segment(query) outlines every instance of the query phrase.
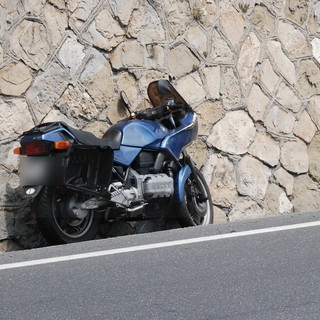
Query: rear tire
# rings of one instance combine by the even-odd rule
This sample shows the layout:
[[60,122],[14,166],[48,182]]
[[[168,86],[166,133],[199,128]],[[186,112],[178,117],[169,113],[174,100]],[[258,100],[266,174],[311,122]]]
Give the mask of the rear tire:
[[201,225],[208,225],[213,223],[214,214],[213,209],[212,201],[209,189],[207,184],[201,172],[195,167],[195,174],[204,191],[204,200],[199,189],[198,183],[190,176],[187,180],[185,184],[185,197],[183,202],[179,205],[178,212],[179,221],[182,227],[185,227]]
[[93,210],[84,210],[80,211],[80,217],[77,217],[74,209],[75,202],[81,198],[81,194],[73,191],[70,191],[56,187],[45,187],[39,196],[36,215],[39,226],[44,236],[50,244],[58,244],[80,242],[94,239],[99,229],[101,216]]

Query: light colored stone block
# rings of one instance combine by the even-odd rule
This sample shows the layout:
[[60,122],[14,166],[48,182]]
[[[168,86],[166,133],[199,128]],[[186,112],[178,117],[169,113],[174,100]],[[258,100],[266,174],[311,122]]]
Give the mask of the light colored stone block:
[[133,10],[138,8],[139,6],[139,0],[129,0],[131,1],[125,0],[110,0],[109,2],[113,12],[120,20],[123,25],[128,25],[130,19],[132,14]]
[[278,70],[287,81],[292,85],[296,84],[297,80],[296,76],[295,67],[292,61],[286,56],[282,50],[280,42],[276,41],[268,41],[267,44],[267,49],[272,57],[274,63]]
[[265,59],[262,64],[260,69],[257,75],[257,77],[270,93],[273,93],[276,88],[279,77],[277,75],[274,71],[272,66],[269,60],[267,59]]
[[50,111],[54,104],[65,90],[67,86],[70,79],[68,72],[57,62],[53,61],[46,69],[44,72],[39,73],[31,86],[26,93],[26,96],[32,106],[33,112],[39,124],[41,121]]
[[67,70],[68,70],[71,76],[74,76],[78,70],[85,56],[85,47],[77,41],[77,40],[76,36],[72,33],[71,32],[61,47],[58,54],[59,59]]
[[295,122],[295,118],[293,114],[291,112],[284,110],[280,107],[276,105],[272,105],[266,114],[265,118],[264,123],[270,131],[271,131],[277,134],[291,134],[293,130]]
[[315,38],[311,41],[312,47],[313,56],[317,59],[317,60],[320,64],[320,40],[319,38]]
[[233,110],[239,108],[240,105],[241,107],[242,101],[242,94],[239,80],[234,69],[230,67],[224,69],[222,73],[221,84],[221,89],[220,89],[222,101],[223,101],[224,108],[227,110]]
[[320,182],[320,160],[319,162],[320,156],[320,137],[319,133],[315,135],[310,144],[308,148],[309,166],[309,172],[311,176],[319,182]]
[[261,89],[258,85],[254,84],[251,89],[249,95],[247,99],[247,106],[250,116],[256,121],[262,121],[264,118],[268,106],[270,101],[268,97],[263,93]]
[[195,8],[200,8],[201,15],[199,21],[204,27],[209,28],[213,25],[217,17],[218,9],[214,1],[212,0],[194,0],[193,3]]
[[313,121],[317,127],[318,130],[320,130],[320,96],[315,96],[313,97],[312,97],[307,108],[307,111]]
[[138,7],[138,9],[133,11],[131,19],[128,28],[128,32],[131,37],[137,38],[139,42],[144,43],[149,43],[160,42],[165,41],[165,31],[162,25],[161,21],[154,8],[150,5],[149,5],[147,1],[142,1]]
[[212,44],[211,49],[209,53],[208,60],[212,61],[214,63],[225,63],[230,64],[234,62],[234,55],[225,39],[220,35],[216,29],[214,29],[211,35],[211,42]]
[[237,188],[238,192],[242,195],[249,196],[254,199],[264,199],[269,182],[269,179],[271,175],[270,169],[258,160],[252,157],[248,156],[244,156],[239,162],[237,166]]
[[293,176],[286,171],[286,170],[281,167],[275,171],[274,172],[274,176],[276,179],[277,183],[278,183],[285,189],[286,193],[288,196],[292,195],[293,189],[294,180]]
[[55,47],[60,43],[63,38],[68,27],[68,17],[66,12],[57,8],[64,9],[64,1],[60,0],[57,0],[50,2],[59,8],[49,5],[50,4],[45,5],[43,14],[47,27],[48,34],[50,35],[51,43],[52,46]]
[[298,96],[295,93],[289,86],[282,82],[279,86],[276,96],[277,99],[280,104],[296,113],[299,112],[302,106],[302,103]]
[[12,96],[21,96],[28,89],[31,84],[32,80],[32,76],[30,71],[21,61],[16,64],[12,63],[0,69],[0,93],[5,95]]
[[237,194],[236,187],[236,173],[235,168],[232,162],[226,157],[222,156],[218,154],[213,154],[209,156],[208,160],[205,164],[203,171],[203,173],[209,186],[213,203],[220,206],[230,208],[233,204]]
[[249,84],[253,76],[254,72],[256,68],[256,64],[260,61],[260,55],[261,49],[260,42],[253,32],[251,32],[246,39],[242,45],[240,52],[237,67],[242,81],[243,87]]
[[202,103],[202,104],[195,108],[195,110],[198,116],[198,120],[199,128],[198,134],[206,136],[209,135],[213,124],[220,120],[223,117],[224,113],[221,103],[218,101],[213,102],[211,101],[206,101]]
[[199,139],[193,141],[190,146],[187,147],[187,150],[189,154],[195,163],[197,168],[202,168],[205,163],[206,163],[208,154],[207,146],[206,146],[205,142]]
[[176,88],[182,97],[184,97],[187,102],[191,105],[197,105],[203,102],[204,98],[205,100],[206,93],[204,90],[202,81],[197,71],[184,77],[179,80],[176,86]]
[[107,106],[109,100],[114,93],[114,87],[112,70],[110,65],[107,59],[103,55],[103,54],[97,51],[93,51],[91,58],[88,62],[80,77],[80,80],[83,84],[87,90],[89,94],[96,103],[101,106]]
[[18,138],[22,132],[26,131],[33,127],[34,123],[27,104],[25,99],[19,98],[14,98],[16,99],[0,100],[0,140],[12,140]]
[[293,24],[287,23],[283,21],[279,21],[278,28],[278,35],[281,42],[290,55],[297,57],[306,55],[310,53],[310,50],[309,45],[303,33],[297,28],[295,28]]
[[120,44],[115,50],[110,57],[110,61],[113,68],[117,69],[121,69],[133,67],[143,67],[144,61],[144,51],[143,47],[139,42],[135,41],[128,41]]
[[13,52],[18,58],[23,60],[27,65],[37,70],[43,67],[49,58],[51,51],[51,43],[49,35],[45,26],[41,23],[27,20],[23,20],[14,30],[10,38],[10,48]]
[[82,91],[77,87],[69,85],[65,91],[55,104],[58,109],[70,119],[77,123],[82,119],[91,120],[96,119],[98,116],[100,111],[96,106],[89,94],[84,91]]
[[243,111],[234,111],[226,113],[225,117],[223,118],[213,126],[211,133],[207,141],[211,144],[216,148],[222,151],[233,154],[243,154],[247,152],[250,145],[253,141],[256,133],[256,130],[252,121],[250,117]]
[[181,45],[171,49],[168,55],[168,61],[169,67],[175,77],[179,78],[197,69],[198,69],[200,63],[199,61],[194,55],[185,45],[181,44]]
[[299,75],[298,84],[297,88],[302,96],[306,98],[310,98],[315,95],[320,94],[320,69],[318,65],[312,60],[303,60],[300,62],[299,71]]
[[319,210],[320,204],[320,190],[319,185],[312,180],[307,174],[303,174],[305,175],[300,175],[295,178],[293,192],[293,201],[292,201],[294,208],[294,212],[302,212],[315,211]]
[[220,89],[221,77],[220,72],[221,74],[221,69],[218,65],[217,67],[210,67],[204,68],[203,73],[205,79],[206,87],[212,99],[219,99],[220,95]]
[[288,214],[292,212],[293,210],[293,206],[283,190],[278,186],[275,184],[270,184],[267,190],[266,195],[265,201],[266,207],[266,215],[269,216],[273,216],[281,214]]
[[308,0],[286,0],[285,5],[285,16],[300,25],[302,25],[306,20],[308,16]]
[[232,5],[226,7],[226,9],[222,10],[221,14],[220,15],[220,22],[223,30],[226,36],[235,48],[239,45],[245,26],[244,20],[242,16]]
[[280,155],[280,149],[279,142],[272,138],[272,136],[265,132],[257,132],[256,136],[254,141],[249,148],[249,153],[256,157],[263,162],[273,167],[277,165],[279,161]]
[[250,15],[250,20],[260,35],[260,36],[264,38],[273,36],[275,33],[275,18],[270,12],[267,7],[258,5],[256,6],[255,6],[251,14]]
[[69,0],[65,2],[67,7],[67,9],[69,12],[69,19],[77,28],[81,28],[83,24],[87,21],[95,7],[99,4],[99,0],[85,0],[87,1],[79,0]]
[[258,219],[264,217],[265,217],[265,210],[256,202],[249,197],[237,197],[237,198],[228,216],[230,221],[230,222],[239,221],[246,221],[252,219]]
[[305,110],[301,115],[299,120],[297,121],[293,130],[294,135],[295,135],[301,139],[308,143],[310,143],[315,134],[317,130],[316,126],[315,125],[312,121],[309,115]]
[[192,22],[193,18],[192,13],[190,9],[189,3],[186,1],[164,0],[153,0],[153,3],[157,4],[157,10],[161,10],[166,22],[167,26],[167,30],[171,38],[175,40],[179,36],[183,34],[187,28],[188,25]]
[[214,224],[223,223],[227,223],[227,216],[225,212],[223,210],[216,206],[213,206],[214,218],[213,224],[214,222]]
[[309,166],[309,160],[307,146],[302,140],[298,139],[295,141],[288,141],[283,144],[281,148],[281,153],[280,160],[284,168],[290,172],[299,174],[308,172]]
[[195,48],[200,55],[204,56],[207,51],[207,45],[208,41],[207,37],[202,28],[198,25],[192,25],[188,30],[186,33],[186,39],[191,46]]

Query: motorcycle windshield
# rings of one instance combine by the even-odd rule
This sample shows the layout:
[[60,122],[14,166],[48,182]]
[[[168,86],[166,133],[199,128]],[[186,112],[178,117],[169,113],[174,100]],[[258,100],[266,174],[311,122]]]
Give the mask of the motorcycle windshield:
[[158,80],[160,81],[155,81],[150,83],[147,90],[148,96],[151,102],[154,107],[157,107],[166,103],[167,100],[173,99],[176,104],[182,104],[186,106],[190,106],[188,104],[172,85],[170,83],[168,80]]

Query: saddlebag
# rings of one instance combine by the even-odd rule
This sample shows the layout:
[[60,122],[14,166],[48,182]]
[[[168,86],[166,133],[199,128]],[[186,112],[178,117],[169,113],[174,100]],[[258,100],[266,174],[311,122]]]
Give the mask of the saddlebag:
[[34,186],[38,185],[55,186],[63,186],[69,184],[78,185],[91,190],[104,190],[109,184],[111,179],[113,158],[113,152],[112,148],[88,147],[79,146],[75,145],[70,152],[66,153],[47,156],[20,156],[20,182],[21,186]]

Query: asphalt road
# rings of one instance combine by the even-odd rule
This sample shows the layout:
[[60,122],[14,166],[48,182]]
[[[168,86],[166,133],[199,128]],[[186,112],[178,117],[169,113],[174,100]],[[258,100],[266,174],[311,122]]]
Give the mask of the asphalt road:
[[281,319],[320,319],[320,212],[285,216],[251,221],[244,223],[234,223],[159,232],[150,234],[129,236],[112,239],[98,240],[85,243],[9,253],[0,256],[0,319],[12,320],[25,319],[200,319],[268,319],[272,320]]

